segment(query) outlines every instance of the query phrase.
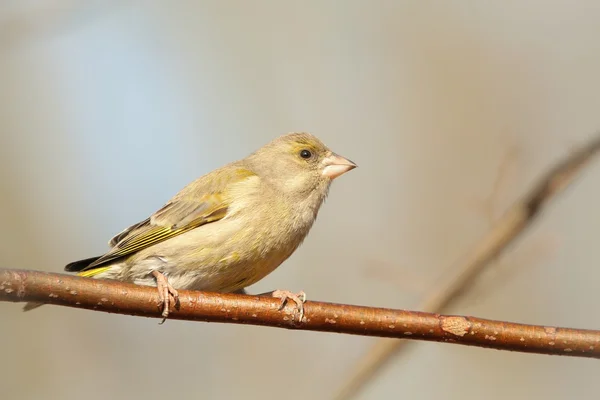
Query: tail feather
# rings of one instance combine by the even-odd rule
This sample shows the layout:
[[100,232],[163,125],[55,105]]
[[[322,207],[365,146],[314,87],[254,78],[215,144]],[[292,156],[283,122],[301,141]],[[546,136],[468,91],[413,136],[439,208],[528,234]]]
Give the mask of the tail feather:
[[32,310],[44,305],[45,304],[41,303],[29,302],[28,304],[27,302],[23,308],[23,310],[24,312]]
[[64,270],[70,272],[78,272],[83,270],[87,267],[92,263],[100,258],[100,256],[96,257],[93,257],[73,262],[70,263],[65,266]]

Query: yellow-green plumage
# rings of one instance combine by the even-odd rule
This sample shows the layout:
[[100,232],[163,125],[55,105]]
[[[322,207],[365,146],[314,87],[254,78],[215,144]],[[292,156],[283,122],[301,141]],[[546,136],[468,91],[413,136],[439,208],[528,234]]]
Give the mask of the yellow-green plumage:
[[93,277],[96,275],[100,274],[109,270],[113,267],[110,266],[107,266],[103,267],[99,267],[83,271],[77,273],[78,276],[85,277]]
[[159,210],[147,219],[126,229],[110,240],[110,251],[98,258],[69,264],[65,269],[86,277],[115,279],[145,285],[157,285],[151,271],[163,273],[174,288],[230,292],[242,289],[265,277],[291,255],[304,239],[311,227],[334,178],[355,167],[353,163],[334,154],[314,136],[304,133],[295,133],[279,137],[245,159],[227,165],[199,178],[184,188]]

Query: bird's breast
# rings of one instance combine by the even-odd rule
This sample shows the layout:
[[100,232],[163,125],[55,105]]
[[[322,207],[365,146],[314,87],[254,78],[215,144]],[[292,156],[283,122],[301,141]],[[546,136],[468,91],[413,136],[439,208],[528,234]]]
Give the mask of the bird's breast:
[[285,261],[300,245],[310,230],[316,214],[310,207],[301,207],[279,202],[246,204],[245,212],[240,211],[230,214],[221,220],[203,226],[169,240],[156,248],[161,259],[166,260],[170,280],[175,280],[175,288],[228,292],[239,290],[257,282],[269,274]]

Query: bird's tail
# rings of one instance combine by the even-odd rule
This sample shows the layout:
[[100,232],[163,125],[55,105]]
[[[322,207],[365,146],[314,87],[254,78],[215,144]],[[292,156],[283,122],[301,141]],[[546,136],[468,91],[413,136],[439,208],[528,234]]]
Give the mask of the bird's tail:
[[[91,269],[86,271],[82,271],[93,262],[101,257],[93,257],[86,259],[77,261],[70,263],[65,266],[65,271],[72,272],[78,272],[77,275],[85,277],[91,277],[105,271],[108,267],[102,267]],[[32,310],[44,305],[44,303],[29,302],[24,305],[23,310],[24,312]]]
[[72,272],[79,272],[83,270],[91,264],[100,258],[99,256],[97,257],[93,257],[73,262],[70,263],[65,266],[65,271]]
[[45,304],[41,303],[29,302],[28,304],[27,302],[23,308],[23,310],[24,312],[32,310],[44,305]]

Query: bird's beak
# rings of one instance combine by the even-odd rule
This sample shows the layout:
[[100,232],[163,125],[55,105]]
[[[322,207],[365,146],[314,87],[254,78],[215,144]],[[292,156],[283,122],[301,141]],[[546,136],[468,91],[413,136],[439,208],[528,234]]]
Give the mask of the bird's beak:
[[322,160],[322,165],[323,167],[322,172],[323,176],[329,177],[332,180],[349,171],[357,167],[355,163],[345,158],[334,153],[332,153]]

